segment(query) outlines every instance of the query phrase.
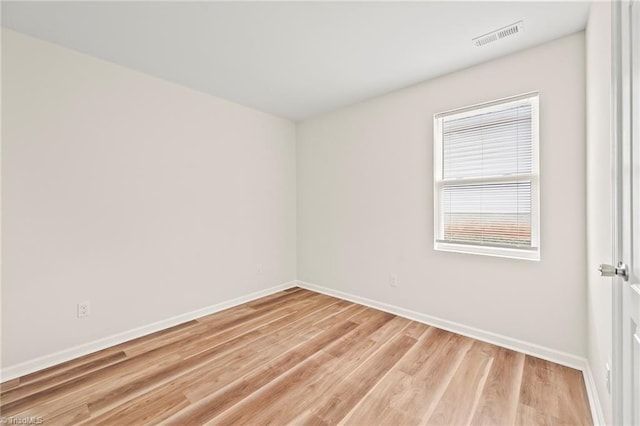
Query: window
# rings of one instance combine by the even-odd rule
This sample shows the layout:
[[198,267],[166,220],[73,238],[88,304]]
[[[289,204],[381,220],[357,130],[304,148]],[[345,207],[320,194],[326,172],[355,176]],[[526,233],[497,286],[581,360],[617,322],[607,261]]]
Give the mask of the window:
[[538,154],[538,94],[534,93],[434,115],[435,249],[440,250],[508,257],[539,260],[539,177]]

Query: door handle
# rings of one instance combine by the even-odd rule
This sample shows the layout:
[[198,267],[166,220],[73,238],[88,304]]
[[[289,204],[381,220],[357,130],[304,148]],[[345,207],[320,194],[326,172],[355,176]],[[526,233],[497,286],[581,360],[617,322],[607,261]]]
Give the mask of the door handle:
[[626,282],[628,279],[628,268],[626,264],[621,261],[615,266],[608,264],[601,264],[598,269],[601,276],[606,277],[621,276]]

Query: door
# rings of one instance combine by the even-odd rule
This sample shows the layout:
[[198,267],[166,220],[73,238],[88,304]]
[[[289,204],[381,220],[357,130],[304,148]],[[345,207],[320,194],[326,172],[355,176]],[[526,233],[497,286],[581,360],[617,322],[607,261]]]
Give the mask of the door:
[[615,259],[621,262],[618,266],[614,283],[614,320],[613,364],[614,381],[613,396],[615,424],[630,425],[640,425],[640,0],[625,0],[613,3],[614,59],[614,104],[615,200]]

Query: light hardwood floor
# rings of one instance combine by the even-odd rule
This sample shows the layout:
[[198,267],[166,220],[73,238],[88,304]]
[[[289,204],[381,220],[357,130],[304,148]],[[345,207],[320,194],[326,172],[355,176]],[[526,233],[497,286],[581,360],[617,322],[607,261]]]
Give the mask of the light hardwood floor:
[[581,425],[592,424],[584,383],[579,371],[335,298],[296,288],[168,329],[1,384],[1,416],[40,416],[46,425],[82,424],[101,425],[173,424],[178,425],[223,424],[319,424],[405,425],[420,424],[447,425]]

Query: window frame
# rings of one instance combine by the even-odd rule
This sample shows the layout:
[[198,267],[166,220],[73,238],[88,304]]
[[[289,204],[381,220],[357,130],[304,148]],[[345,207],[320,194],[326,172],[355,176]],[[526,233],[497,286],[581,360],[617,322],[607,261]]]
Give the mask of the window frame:
[[[433,143],[434,152],[434,250],[442,251],[540,261],[540,179],[539,156],[539,91],[513,96],[438,113],[433,115],[434,135]],[[443,179],[443,146],[444,142],[443,133],[443,118],[455,115],[461,118],[476,114],[480,110],[487,112],[496,111],[502,109],[510,104],[516,104],[525,100],[532,103],[532,172],[527,174],[495,176],[484,178],[469,178]],[[439,236],[444,235],[444,224],[441,216],[440,201],[446,184],[471,184],[480,182],[491,183],[521,182],[530,181],[532,190],[531,209],[531,242],[532,248],[519,248],[447,241],[440,240]]]

